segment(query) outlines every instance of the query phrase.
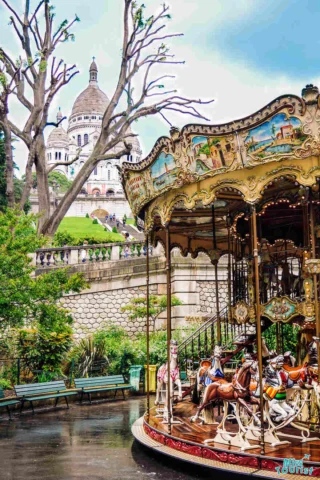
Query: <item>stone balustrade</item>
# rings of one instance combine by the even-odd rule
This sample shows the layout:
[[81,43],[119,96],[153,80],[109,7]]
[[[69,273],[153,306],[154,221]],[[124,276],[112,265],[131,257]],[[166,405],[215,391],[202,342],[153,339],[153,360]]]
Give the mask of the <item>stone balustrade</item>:
[[[83,263],[96,262],[117,261],[146,256],[147,251],[145,242],[134,241],[132,242],[127,242],[111,243],[91,245],[56,247],[38,249],[35,253],[33,259],[33,264],[38,268],[43,268],[74,265]],[[160,254],[159,248],[155,249],[149,246],[149,251],[150,255],[155,256]]]

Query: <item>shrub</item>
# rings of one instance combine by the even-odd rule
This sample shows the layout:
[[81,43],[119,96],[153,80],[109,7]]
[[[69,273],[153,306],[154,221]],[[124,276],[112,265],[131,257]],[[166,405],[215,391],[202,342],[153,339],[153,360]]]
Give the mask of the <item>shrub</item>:
[[0,386],[3,390],[7,390],[12,389],[12,387],[10,381],[4,378],[0,378]]
[[48,371],[57,373],[61,373],[61,365],[72,345],[72,330],[71,326],[73,321],[71,316],[68,311],[61,308],[57,309],[50,305],[44,305],[38,312],[38,320],[29,328],[24,327],[19,330],[19,336],[18,353],[20,357],[23,357],[25,362],[31,371]]
[[[75,376],[83,377],[87,376],[91,373],[94,366],[99,362],[101,366],[109,364],[109,361],[106,352],[105,346],[103,343],[96,339],[94,335],[90,335],[82,340],[72,349],[69,355],[69,363],[67,369],[70,370],[72,361],[74,363],[75,367],[73,372]],[[104,371],[99,373],[105,373]]]
[[118,233],[118,231],[116,227],[115,226],[112,228],[112,232],[114,233]]
[[78,241],[74,236],[64,229],[63,231],[58,231],[54,236],[54,245],[57,246],[61,247],[67,245],[72,246],[77,245],[77,241]]
[[92,224],[99,224],[98,220],[97,219],[93,219]]
[[85,217],[88,218],[90,218],[88,213],[86,213]]

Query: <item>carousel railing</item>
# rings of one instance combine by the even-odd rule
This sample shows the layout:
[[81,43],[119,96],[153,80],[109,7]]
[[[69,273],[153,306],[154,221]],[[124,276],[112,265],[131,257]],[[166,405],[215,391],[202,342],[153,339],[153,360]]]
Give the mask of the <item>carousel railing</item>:
[[253,327],[245,324],[240,324],[230,321],[229,308],[225,307],[221,311],[219,315],[215,314],[206,321],[179,345],[179,358],[180,368],[184,370],[194,370],[201,360],[208,358],[212,355],[214,348],[218,341],[218,321],[220,318],[220,331],[221,345],[223,348],[223,352],[228,361],[250,342],[250,338],[254,338]]
[[[206,321],[196,330],[179,345],[179,362],[182,368],[186,369],[193,368],[194,364],[201,361],[201,359],[210,357],[214,347],[217,342],[217,329],[218,321],[220,318],[221,326],[228,323],[228,307],[224,307],[220,312],[219,315],[215,314]],[[226,336],[226,329],[224,329],[224,336]]]

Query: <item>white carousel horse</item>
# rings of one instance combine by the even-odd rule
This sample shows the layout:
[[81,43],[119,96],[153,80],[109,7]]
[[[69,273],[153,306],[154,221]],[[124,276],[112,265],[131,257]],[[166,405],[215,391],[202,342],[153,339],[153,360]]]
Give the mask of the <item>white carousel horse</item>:
[[[174,385],[178,386],[178,399],[182,401],[182,391],[178,361],[178,348],[177,341],[171,339],[170,344],[170,397],[173,398],[174,394]],[[166,387],[166,391],[167,393],[168,375],[168,362],[159,367],[157,374],[157,387],[156,394],[155,405],[159,405],[160,401],[160,394],[164,384]],[[166,400],[165,411],[168,411],[168,398],[166,394]],[[172,401],[171,403],[171,409],[172,407]]]
[[270,360],[268,365],[265,370],[264,398],[268,401],[270,417],[277,422],[282,422],[286,420],[290,417],[295,417],[295,409],[287,403],[287,388],[290,388],[290,379],[288,379],[288,374],[282,370],[284,363],[284,357],[281,355],[280,355]]

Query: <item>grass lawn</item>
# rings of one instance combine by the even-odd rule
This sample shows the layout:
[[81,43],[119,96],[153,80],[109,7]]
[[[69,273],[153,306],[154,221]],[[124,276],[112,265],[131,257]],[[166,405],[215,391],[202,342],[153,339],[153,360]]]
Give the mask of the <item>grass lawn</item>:
[[93,224],[93,219],[84,217],[65,217],[59,225],[58,232],[66,231],[70,234],[76,238],[94,237],[97,240],[102,243],[113,242],[120,242],[124,241],[124,237],[120,234],[104,231],[104,228],[99,224]]
[[132,218],[127,218],[126,223],[126,224],[130,225],[134,225],[135,224],[135,220]]

